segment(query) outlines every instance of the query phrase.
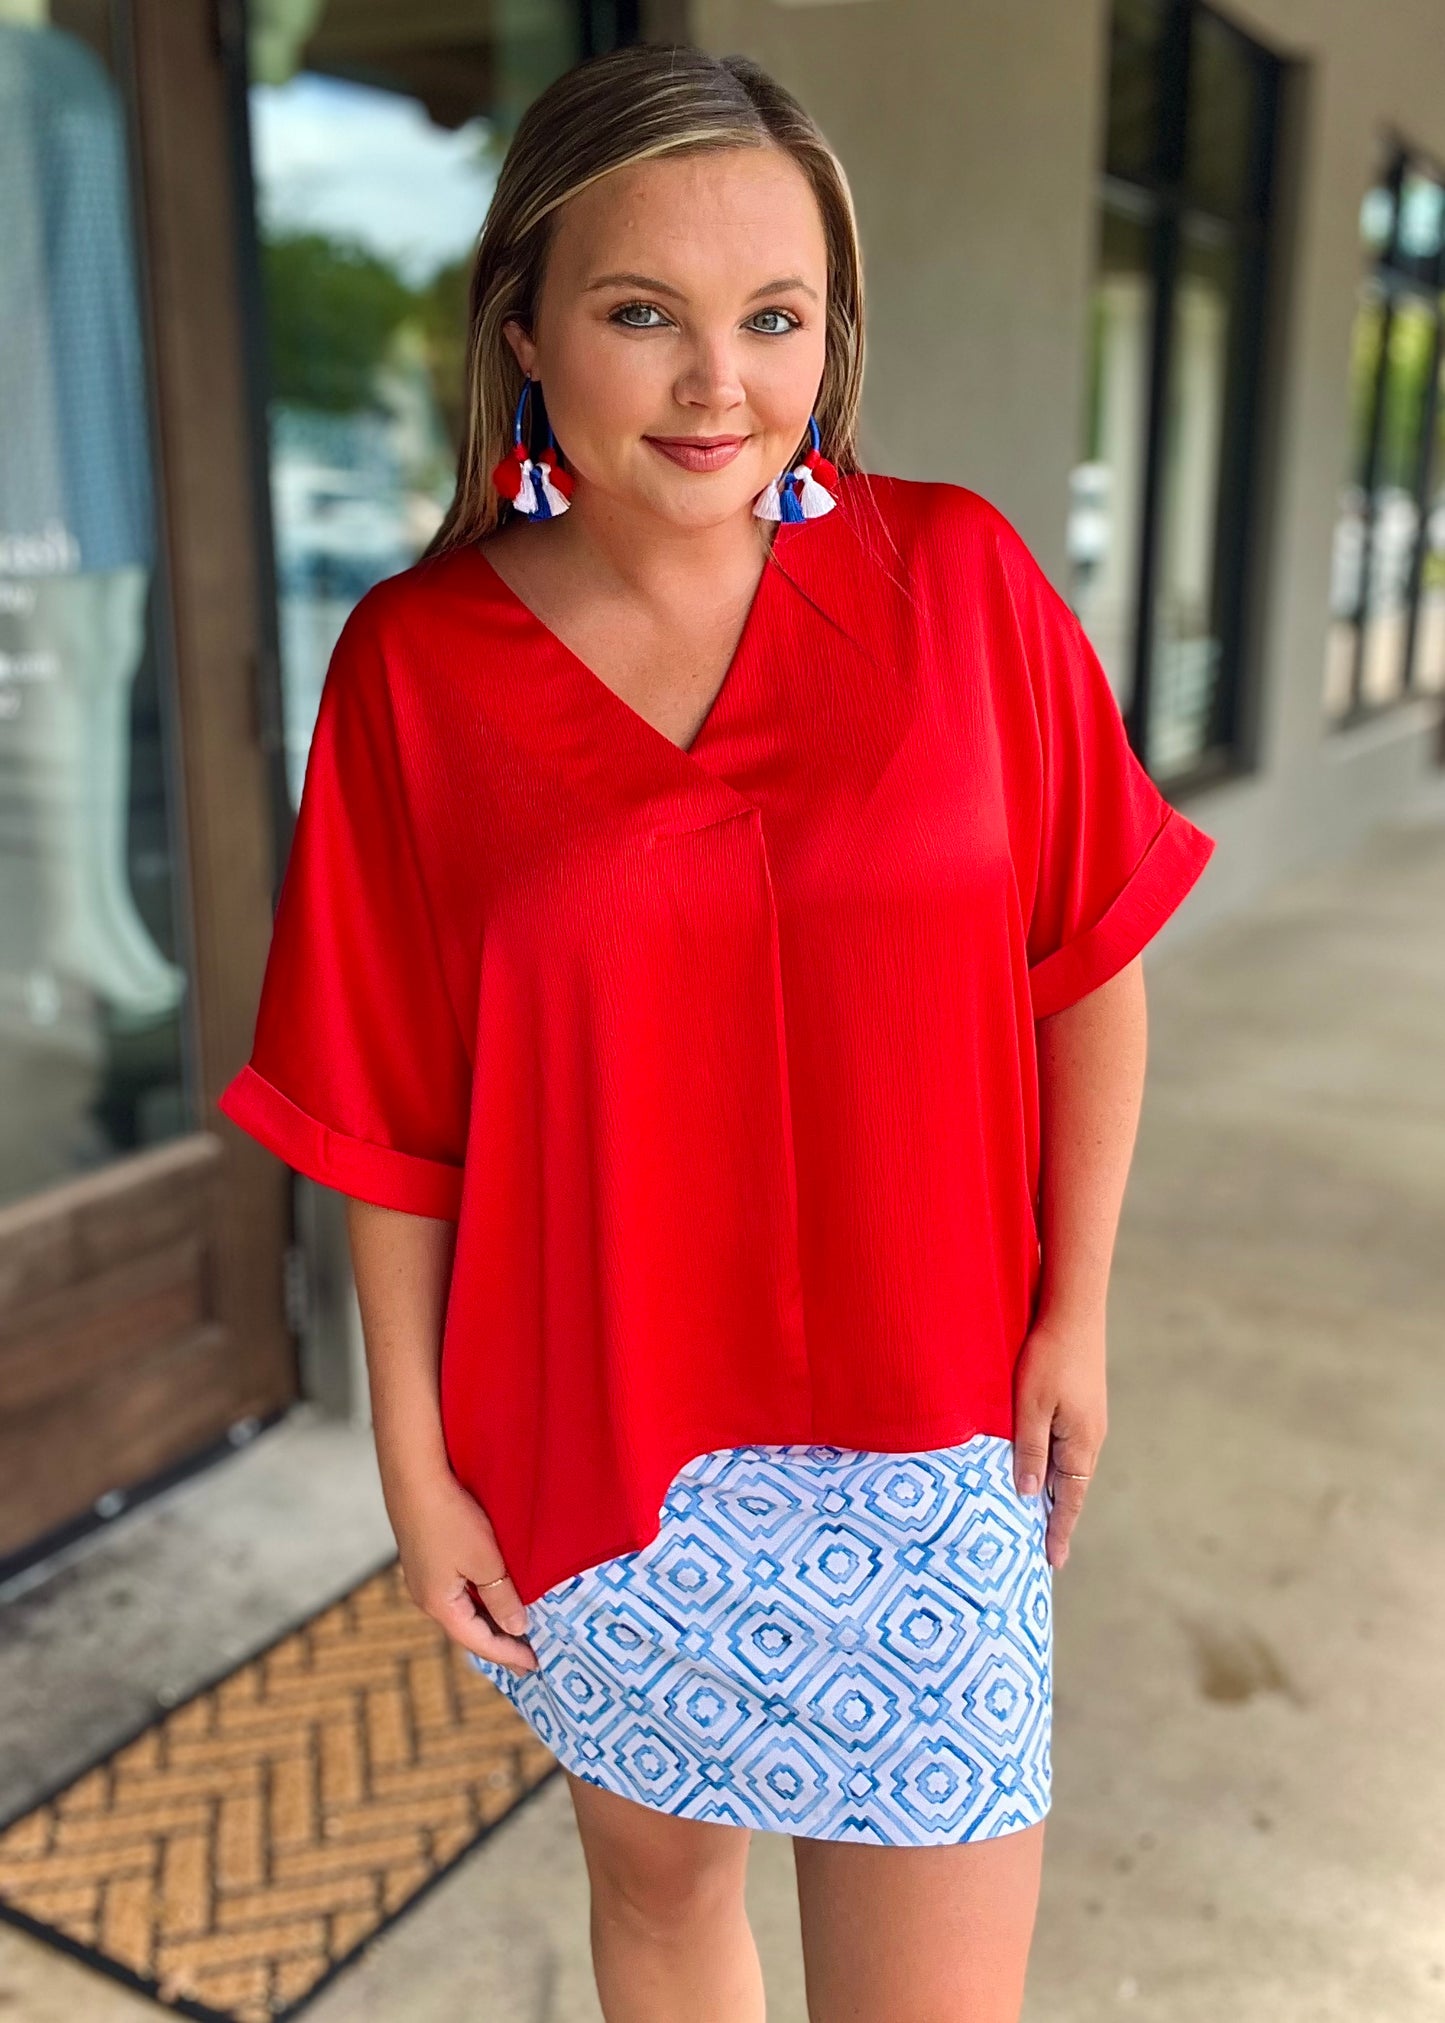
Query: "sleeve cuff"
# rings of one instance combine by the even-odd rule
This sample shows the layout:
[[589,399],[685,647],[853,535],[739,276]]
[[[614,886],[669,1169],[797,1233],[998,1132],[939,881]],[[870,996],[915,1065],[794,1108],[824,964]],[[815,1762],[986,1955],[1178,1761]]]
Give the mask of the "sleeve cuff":
[[1110,979],[1142,951],[1194,885],[1216,847],[1214,840],[1172,807],[1129,880],[1097,923],[1031,967],[1028,975],[1035,1021],[1070,1006]]
[[344,1194],[407,1213],[454,1221],[459,1217],[464,1169],[457,1165],[408,1154],[340,1133],[300,1108],[248,1063],[221,1092],[217,1107],[236,1124],[295,1170]]

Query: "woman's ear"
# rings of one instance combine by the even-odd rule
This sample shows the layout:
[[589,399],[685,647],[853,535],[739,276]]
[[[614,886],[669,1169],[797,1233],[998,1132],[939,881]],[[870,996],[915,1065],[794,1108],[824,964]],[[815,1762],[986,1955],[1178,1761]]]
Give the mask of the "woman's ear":
[[529,377],[535,376],[536,346],[517,318],[507,318],[502,327],[504,337],[513,351],[523,372]]

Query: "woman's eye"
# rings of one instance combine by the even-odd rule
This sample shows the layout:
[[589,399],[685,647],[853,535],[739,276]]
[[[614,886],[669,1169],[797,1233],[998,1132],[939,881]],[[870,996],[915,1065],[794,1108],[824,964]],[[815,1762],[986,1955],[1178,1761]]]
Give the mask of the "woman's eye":
[[[666,326],[670,320],[653,303],[635,301],[620,305],[609,315],[609,320],[624,327],[641,330]],[[789,330],[799,327],[801,319],[786,310],[773,308],[759,311],[751,321],[752,327],[757,328],[760,318],[774,318],[780,321],[760,330],[763,335],[785,334]]]
[[646,315],[656,311],[656,305],[640,302],[632,302],[620,306],[608,320],[621,323],[626,327],[644,329],[658,326],[647,322],[630,320],[630,312],[639,311]]
[[774,328],[765,331],[761,334],[780,334],[784,331],[798,327],[800,319],[788,312],[778,309],[767,309],[756,313],[761,317],[780,317],[785,319],[781,331]]

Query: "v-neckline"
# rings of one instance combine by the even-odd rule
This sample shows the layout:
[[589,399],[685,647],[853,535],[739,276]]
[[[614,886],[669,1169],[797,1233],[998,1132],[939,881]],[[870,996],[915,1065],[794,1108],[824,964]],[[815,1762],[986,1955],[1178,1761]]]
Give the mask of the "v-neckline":
[[573,672],[580,675],[603,709],[618,713],[618,721],[631,724],[644,740],[672,755],[681,765],[706,772],[700,750],[716,727],[720,711],[737,689],[739,672],[750,655],[762,623],[762,613],[769,599],[767,585],[777,565],[781,546],[789,545],[795,523],[779,522],[774,530],[771,544],[726,670],[690,743],[682,745],[649,720],[610,685],[548,624],[500,573],[475,539],[467,545],[501,598],[521,615]]

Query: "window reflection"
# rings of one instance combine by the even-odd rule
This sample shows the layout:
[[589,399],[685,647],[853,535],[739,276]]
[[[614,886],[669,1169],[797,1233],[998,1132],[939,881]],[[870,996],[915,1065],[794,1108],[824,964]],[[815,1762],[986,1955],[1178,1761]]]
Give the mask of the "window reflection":
[[1202,10],[1194,15],[1191,27],[1188,118],[1186,128],[1186,184],[1191,201],[1216,216],[1230,219],[1248,215],[1254,206],[1253,136],[1257,115],[1257,71],[1244,38],[1219,17]]
[[1425,526],[1425,549],[1422,566],[1413,677],[1413,685],[1423,692],[1445,692],[1445,352],[1441,355],[1438,377],[1435,437],[1433,455],[1433,485]]
[[1156,170],[1160,130],[1160,59],[1165,26],[1165,0],[1116,0],[1110,15],[1107,125],[1105,167],[1112,176],[1137,181],[1148,180]]
[[1373,501],[1373,523],[1368,545],[1369,575],[1363,622],[1362,695],[1368,704],[1392,702],[1405,692],[1412,570],[1420,524],[1417,490],[1425,409],[1434,342],[1434,314],[1422,301],[1398,301],[1389,325]]
[[175,958],[176,918],[161,671],[151,591],[157,557],[146,372],[129,181],[125,108],[110,69],[105,10],[88,10],[100,40],[82,40],[38,4],[0,20],[0,564],[0,1197],[10,1200],[190,1127],[182,1081],[181,1006],[187,975]]
[[1216,770],[1238,739],[1245,604],[1252,571],[1249,534],[1255,487],[1273,165],[1282,64],[1270,52],[1196,0],[1115,0],[1109,28],[1110,101],[1100,195],[1100,229],[1090,313],[1082,461],[1072,471],[1069,522],[1072,603],[1111,679],[1143,761],[1161,784]]
[[1435,281],[1445,240],[1445,185],[1435,176],[1410,167],[1402,179],[1399,209],[1399,229],[1396,256],[1401,266],[1412,270],[1429,285]]
[[579,59],[579,9],[560,0],[511,10],[314,4],[304,34],[286,0],[252,0],[250,121],[269,336],[269,447],[289,791],[298,802],[322,680],[344,618],[368,586],[408,565],[423,550],[451,501],[459,436],[467,285],[471,262],[512,122],[550,78]]
[[1122,707],[1132,696],[1139,552],[1142,533],[1148,367],[1155,294],[1146,222],[1104,209],[1091,301],[1084,461],[1073,472],[1068,544],[1072,575],[1071,600],[1108,675]]
[[[1364,562],[1368,528],[1366,505],[1375,399],[1385,324],[1385,297],[1373,277],[1363,285],[1352,334],[1349,395],[1351,438],[1349,473],[1338,502],[1331,563],[1329,632],[1326,667],[1326,705],[1333,714],[1345,712],[1352,700],[1360,606],[1364,590]],[[1388,242],[1389,220],[1376,205],[1366,211],[1366,219]]]
[[1235,312],[1236,256],[1230,242],[1211,242],[1200,220],[1186,230],[1173,302],[1168,399],[1164,428],[1159,559],[1155,599],[1150,718],[1146,762],[1160,776],[1187,770],[1208,748],[1223,651],[1216,616],[1221,457],[1226,422],[1232,318]]
[[1360,238],[1370,263],[1360,289],[1350,356],[1350,464],[1339,496],[1333,540],[1324,694],[1327,717],[1346,722],[1360,711],[1387,706],[1417,691],[1445,688],[1445,402],[1441,397],[1445,355],[1445,182],[1400,155],[1362,202]]

